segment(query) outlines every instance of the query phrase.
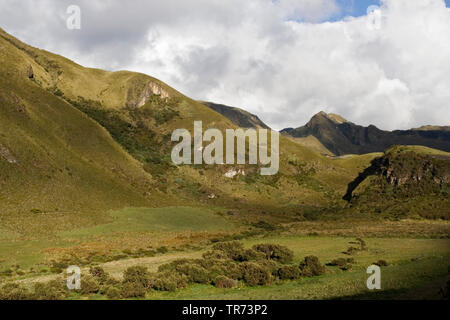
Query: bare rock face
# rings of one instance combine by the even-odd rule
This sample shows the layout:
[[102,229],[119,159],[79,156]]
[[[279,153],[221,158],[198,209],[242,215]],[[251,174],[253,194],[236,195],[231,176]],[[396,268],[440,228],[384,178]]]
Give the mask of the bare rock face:
[[1,145],[0,146],[0,157],[4,158],[4,159],[10,163],[14,164],[18,162],[17,161],[13,155],[10,152],[7,148]]
[[151,81],[149,82],[148,82],[137,101],[136,106],[138,108],[143,106],[149,99],[152,95],[158,95],[162,98],[164,99],[168,99],[169,97],[169,93],[159,84]]
[[34,77],[34,73],[33,69],[31,65],[30,64],[27,70],[27,75],[29,79],[33,79]]

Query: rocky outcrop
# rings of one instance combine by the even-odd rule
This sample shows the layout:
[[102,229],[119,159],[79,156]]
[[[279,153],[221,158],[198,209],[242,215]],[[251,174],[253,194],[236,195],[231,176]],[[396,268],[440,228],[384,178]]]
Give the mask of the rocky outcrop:
[[34,73],[33,69],[31,65],[30,64],[27,70],[27,75],[29,79],[33,79],[34,77]]
[[17,160],[11,153],[7,148],[0,144],[0,157],[1,157],[5,160],[10,163],[15,164],[18,162]]
[[167,100],[170,96],[168,92],[163,87],[163,86],[158,83],[151,81],[147,83],[136,102],[136,107],[141,107],[149,100],[152,95],[158,95],[162,98]]
[[434,186],[447,186],[450,182],[450,156],[433,154],[422,154],[410,151],[402,152],[397,151],[402,147],[394,147],[393,150],[389,150],[384,156],[373,159],[371,165],[358,175],[353,181],[349,183],[346,193],[342,199],[349,201],[352,199],[352,193],[366,178],[372,175],[378,175],[388,184],[395,188],[404,187],[406,193],[413,192],[415,188],[421,192],[427,192],[427,190],[435,190]]

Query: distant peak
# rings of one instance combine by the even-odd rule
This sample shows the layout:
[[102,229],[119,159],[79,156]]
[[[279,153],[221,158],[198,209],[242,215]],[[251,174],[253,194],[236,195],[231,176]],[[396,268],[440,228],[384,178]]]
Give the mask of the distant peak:
[[323,111],[321,111],[312,117],[315,118],[320,117],[324,117],[334,122],[339,124],[343,123],[348,122],[346,119],[341,116],[337,114],[331,113],[327,113]]

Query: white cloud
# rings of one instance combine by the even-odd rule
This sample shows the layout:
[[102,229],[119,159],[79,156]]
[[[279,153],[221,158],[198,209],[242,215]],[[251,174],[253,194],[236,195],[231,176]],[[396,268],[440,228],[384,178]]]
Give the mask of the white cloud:
[[[259,115],[261,119],[276,129],[301,126],[316,112],[323,110],[340,114],[352,121],[366,125],[374,124],[383,129],[403,129],[427,124],[450,125],[450,62],[450,11],[441,0],[385,0],[381,9],[382,18],[380,30],[367,27],[368,17],[350,18],[343,21],[316,23],[337,14],[339,10],[334,0],[259,0],[247,1],[231,0],[101,1],[39,1],[22,1],[0,0],[0,20],[3,28],[31,44],[60,53],[85,65],[113,69],[130,69],[155,76],[191,97],[242,107]],[[65,30],[65,8],[72,3],[79,4],[82,10],[82,31]]]

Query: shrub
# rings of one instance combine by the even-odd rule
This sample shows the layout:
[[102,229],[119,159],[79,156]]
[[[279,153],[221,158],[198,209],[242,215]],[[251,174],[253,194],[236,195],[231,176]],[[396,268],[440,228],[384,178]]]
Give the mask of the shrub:
[[122,297],[125,298],[132,298],[145,297],[146,292],[146,288],[139,282],[124,282],[122,285],[121,292],[120,292]]
[[201,283],[205,284],[209,284],[211,281],[208,270],[198,265],[190,263],[184,263],[186,264],[182,264],[178,265],[176,269],[178,272],[187,276],[189,282]]
[[378,261],[373,263],[373,264],[381,267],[383,266],[387,266],[389,265],[387,261],[383,260],[378,260]]
[[236,256],[238,257],[234,260],[243,262],[246,261],[257,261],[262,260],[266,258],[266,256],[263,252],[257,251],[253,249],[246,249],[248,250],[244,250],[240,255]]
[[89,272],[100,284],[104,284],[109,279],[109,275],[105,272],[103,268],[99,266],[92,266],[91,268],[90,266]]
[[105,288],[104,293],[109,299],[118,299],[121,297],[121,293],[122,293],[120,289],[116,287],[112,286],[109,286]]
[[351,263],[355,262],[353,258],[338,258],[333,260],[329,263],[326,265],[333,266],[337,266],[342,270],[348,270],[352,268],[352,267]]
[[293,251],[288,248],[284,246],[273,244],[260,244],[253,246],[253,250],[259,251],[265,254],[267,259],[272,259],[284,264],[292,262],[293,258]]
[[258,264],[259,265],[264,268],[270,273],[275,276],[276,276],[280,267],[280,264],[273,260],[262,260],[257,262]]
[[175,273],[163,272],[165,273],[156,273],[152,278],[151,283],[151,287],[156,290],[165,291],[174,291],[178,288],[182,288],[187,286],[188,282],[186,275]]
[[163,254],[168,252],[169,251],[167,247],[163,246],[160,247],[155,250],[159,253]]
[[313,276],[317,276],[325,273],[326,272],[326,268],[321,264],[320,263],[318,257],[314,256],[308,256],[303,259],[305,260],[301,262],[299,266],[301,273],[302,276],[310,277]]
[[100,286],[96,279],[94,277],[87,275],[82,277],[81,278],[81,287],[79,291],[80,293],[85,295],[87,294],[91,294],[96,293],[100,290]]
[[30,292],[25,288],[17,284],[13,283],[9,283],[7,284],[6,284],[0,288],[0,300],[29,300],[33,298],[30,294]]
[[293,280],[294,279],[298,279],[301,277],[301,273],[299,267],[297,266],[293,266],[287,265],[289,266],[282,266],[282,267],[278,269],[278,277],[281,279],[286,280],[284,279],[289,279]]
[[213,246],[213,250],[216,250],[221,251],[225,253],[227,257],[233,260],[239,261],[241,258],[244,251],[243,245],[241,242],[235,241],[231,241],[229,242],[225,242],[217,243]]
[[363,251],[367,250],[367,245],[365,241],[361,238],[356,238],[356,240],[360,245],[360,250],[364,250]]
[[178,259],[174,260],[169,263],[164,264],[159,266],[158,268],[158,272],[175,271],[179,265],[188,264],[186,263],[191,263],[195,260],[189,259],[184,258],[182,259]]
[[34,292],[33,299],[40,300],[59,300],[63,299],[67,296],[67,292],[64,281],[53,280],[46,283],[38,283],[34,284]]
[[347,249],[347,250],[342,253],[349,255],[353,255],[357,253],[355,252],[357,252],[361,249],[351,246],[348,248]]
[[213,278],[219,275],[222,275],[236,280],[241,279],[243,275],[242,270],[243,269],[239,267],[239,264],[232,260],[208,260],[209,265],[208,269],[210,273],[211,278]]
[[220,275],[216,277],[214,281],[214,285],[218,288],[232,288],[236,286],[237,285],[237,281],[233,279],[231,279],[225,276],[221,275]]
[[271,282],[271,274],[267,270],[267,269],[255,263],[251,262],[245,262],[239,265],[242,271],[242,278],[249,286],[265,285]]
[[138,285],[138,286],[142,286],[144,289],[149,287],[150,281],[150,275],[147,268],[142,266],[133,266],[126,269],[123,274],[123,283],[134,283]]
[[202,257],[207,260],[216,259],[227,259],[229,258],[227,254],[223,251],[219,250],[210,250],[212,251],[208,251],[203,254]]

